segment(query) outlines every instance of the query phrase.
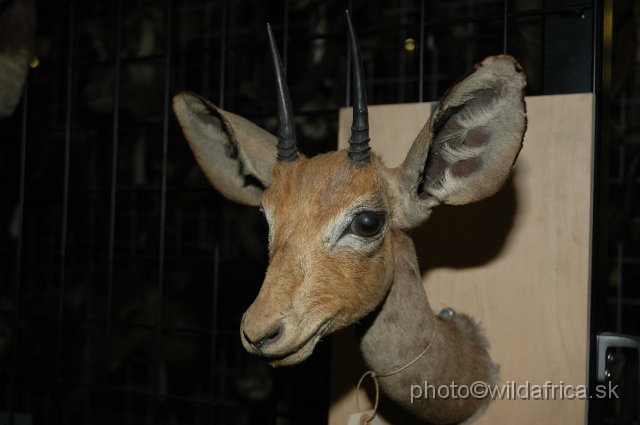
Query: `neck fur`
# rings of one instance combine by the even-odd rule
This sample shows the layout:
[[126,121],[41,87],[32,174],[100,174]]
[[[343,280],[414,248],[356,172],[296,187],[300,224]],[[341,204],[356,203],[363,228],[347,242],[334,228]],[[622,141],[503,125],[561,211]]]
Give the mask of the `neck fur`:
[[[465,384],[469,388],[475,381],[482,381],[494,386],[497,376],[498,366],[491,361],[488,352],[488,345],[477,324],[468,316],[457,313],[447,319],[435,316],[429,304],[423,287],[414,246],[410,238],[399,230],[394,235],[395,275],[389,292],[381,307],[377,309],[370,325],[361,336],[360,344],[364,359],[370,368],[378,374],[382,374],[397,370],[411,361],[424,350],[431,341],[436,319],[438,322],[434,342],[430,349],[418,361],[402,371],[391,376],[378,378],[382,391],[397,403],[415,415],[432,423],[452,424],[475,418],[483,413],[489,399],[478,399],[471,396],[465,399],[451,397],[452,381],[458,387]],[[422,386],[423,395],[411,403],[412,385]],[[437,391],[440,385],[447,386],[451,395],[447,398],[440,398]],[[425,381],[429,386],[425,397]]]

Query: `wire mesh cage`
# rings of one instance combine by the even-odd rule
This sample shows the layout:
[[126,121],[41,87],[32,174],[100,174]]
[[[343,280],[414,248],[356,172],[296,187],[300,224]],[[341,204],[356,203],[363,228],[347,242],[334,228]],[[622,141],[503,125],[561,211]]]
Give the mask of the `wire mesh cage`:
[[[139,423],[294,424],[327,423],[329,401],[329,341],[319,345],[311,359],[294,369],[271,369],[261,360],[246,354],[237,336],[240,318],[259,290],[267,263],[267,231],[259,211],[231,203],[211,188],[196,163],[170,108],[172,96],[183,90],[193,91],[275,133],[277,124],[272,69],[267,51],[266,23],[270,22],[280,47],[290,87],[300,148],[308,156],[335,149],[339,107],[350,104],[350,75],[344,9],[349,9],[359,36],[370,105],[434,100],[485,56],[507,52],[518,58],[528,74],[528,95],[600,91],[601,79],[603,5],[597,1],[489,0],[440,0],[350,1],[276,0],[57,1],[0,0],[0,14],[16,11],[38,19],[28,75],[17,110],[0,118],[1,251],[5,259],[0,276],[0,423]],[[618,247],[611,256],[614,271],[602,286],[607,295],[597,329],[637,333],[638,303],[636,272],[638,261],[635,209],[637,134],[632,118],[638,107],[632,77],[636,69],[635,47],[618,47],[614,36],[613,52],[630,62],[628,73],[614,74],[614,120],[619,129],[612,147],[612,208],[620,208],[619,232],[600,244]],[[613,29],[635,27],[637,3],[618,1]]]

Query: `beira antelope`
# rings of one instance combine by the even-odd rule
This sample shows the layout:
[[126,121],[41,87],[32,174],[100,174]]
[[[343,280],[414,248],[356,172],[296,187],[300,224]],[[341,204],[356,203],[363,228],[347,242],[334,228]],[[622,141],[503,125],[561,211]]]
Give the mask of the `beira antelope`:
[[[524,98],[525,74],[513,57],[504,55],[485,58],[472,72],[446,92],[413,143],[402,165],[390,170],[370,149],[368,117],[363,71],[356,35],[348,22],[354,80],[352,132],[348,149],[307,158],[297,151],[292,109],[276,44],[269,29],[270,43],[277,83],[279,129],[276,137],[239,116],[232,114],[191,93],[180,93],[172,101],[178,120],[201,168],[215,187],[230,200],[261,207],[269,226],[269,263],[261,290],[241,321],[240,337],[245,348],[275,366],[294,365],[309,357],[320,338],[369,316],[359,341],[364,360],[379,377],[380,389],[409,412],[430,423],[448,424],[471,421],[484,412],[489,399],[424,397],[410,402],[410,385],[471,385],[479,380],[493,386],[497,378],[498,366],[490,359],[487,343],[478,325],[469,316],[448,310],[447,314],[435,315],[428,302],[421,280],[414,244],[406,232],[424,222],[438,204],[460,205],[480,200],[497,193],[510,174],[522,145],[527,122]],[[403,370],[384,378],[382,374],[399,368]]]

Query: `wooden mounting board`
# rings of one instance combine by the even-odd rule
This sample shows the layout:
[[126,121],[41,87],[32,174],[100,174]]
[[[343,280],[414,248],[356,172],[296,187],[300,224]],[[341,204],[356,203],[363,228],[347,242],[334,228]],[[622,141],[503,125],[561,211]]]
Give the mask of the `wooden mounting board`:
[[[578,386],[587,384],[591,206],[591,190],[594,131],[594,96],[587,94],[530,97],[526,99],[529,122],[523,149],[518,159],[514,174],[503,190],[492,198],[472,205],[456,207],[442,206],[437,208],[428,222],[413,232],[426,291],[434,312],[446,307],[469,314],[482,323],[491,346],[491,356],[500,366],[500,385],[514,380],[516,387],[529,381],[530,385],[559,384]],[[432,103],[370,106],[371,148],[384,159],[387,166],[394,167],[402,162],[414,138],[427,120]],[[584,400],[560,400],[556,392],[556,400],[496,400],[476,424],[584,424],[586,420],[586,404]],[[336,333],[333,340],[331,405],[329,425],[345,425],[350,414],[356,413],[355,386],[365,368],[351,328]],[[413,421],[383,398],[380,412],[384,423],[406,424]],[[350,107],[340,111],[339,148],[346,148],[352,119]],[[361,406],[370,408],[367,392],[360,389]],[[365,386],[372,387],[371,381],[365,381]]]

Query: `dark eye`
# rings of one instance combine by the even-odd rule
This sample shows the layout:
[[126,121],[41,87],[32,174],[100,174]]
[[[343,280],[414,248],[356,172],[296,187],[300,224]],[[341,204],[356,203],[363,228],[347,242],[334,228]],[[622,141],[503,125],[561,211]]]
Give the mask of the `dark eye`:
[[364,237],[372,237],[378,234],[382,227],[385,218],[380,214],[372,212],[363,212],[354,218],[350,226],[350,230],[356,235]]

